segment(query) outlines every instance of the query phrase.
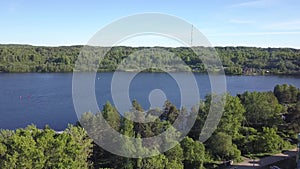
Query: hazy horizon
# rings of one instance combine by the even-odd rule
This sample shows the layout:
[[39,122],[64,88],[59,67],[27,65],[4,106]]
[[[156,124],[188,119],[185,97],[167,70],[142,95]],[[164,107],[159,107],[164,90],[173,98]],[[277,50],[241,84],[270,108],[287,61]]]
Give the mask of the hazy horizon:
[[[64,47],[81,46],[86,46],[86,44],[75,44],[57,45],[53,45],[35,44],[30,44],[12,43],[0,43],[0,45],[20,45],[38,47]],[[231,45],[226,45],[228,46],[210,46],[215,48],[222,47],[242,47],[265,48],[285,48],[296,49],[300,49],[300,47],[296,48],[297,47],[281,46],[253,46],[239,45],[235,46]],[[161,47],[172,48],[187,47],[191,47],[189,46],[156,46],[158,45],[150,46],[143,46],[125,45],[117,45],[115,46],[99,46],[102,47]],[[204,47],[202,46],[191,46],[194,47]]]

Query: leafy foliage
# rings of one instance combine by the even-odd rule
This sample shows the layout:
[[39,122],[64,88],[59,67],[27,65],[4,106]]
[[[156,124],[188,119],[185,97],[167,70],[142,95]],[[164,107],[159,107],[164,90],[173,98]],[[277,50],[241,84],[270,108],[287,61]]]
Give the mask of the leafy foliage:
[[[199,56],[194,53],[192,49],[185,47],[172,48],[158,47],[151,48],[143,47],[124,47],[120,46],[109,49],[105,47],[98,48],[92,47],[85,47],[83,51],[83,46],[72,46],[50,47],[23,45],[0,45],[0,72],[71,72],[74,68],[75,62],[82,63],[99,63],[98,71],[111,71],[115,70],[121,65],[119,69],[123,70],[122,65],[128,65],[126,70],[134,71],[138,69],[138,65],[147,65],[151,67],[151,63],[155,63],[163,67],[169,71],[187,71],[187,67],[171,66],[172,64],[176,65],[180,62],[173,57],[182,59],[190,68],[193,72],[206,72],[205,66]],[[300,50],[288,48],[266,48],[244,47],[216,47],[215,49],[202,47],[193,48],[200,53],[203,59],[209,60],[209,57],[216,52],[222,61],[224,68],[226,74],[299,74],[300,70]],[[96,55],[107,52],[105,56],[101,61],[97,60],[92,60],[89,56]],[[149,57],[141,57],[139,51],[148,51]],[[87,71],[91,71],[91,68],[81,66],[80,70]],[[148,69],[144,71],[162,71],[155,69]],[[126,61],[133,64],[121,63],[126,57]],[[77,60],[79,55],[83,56],[81,60]],[[213,66],[211,70],[219,71]]]
[[280,103],[296,103],[298,99],[299,101],[300,99],[300,90],[295,87],[296,86],[284,84],[282,85],[276,85],[274,89],[274,94],[277,98]]
[[233,144],[231,136],[226,134],[227,133],[220,132],[215,133],[210,139],[208,144],[207,144],[209,152],[217,159],[222,159],[229,160],[234,159],[238,161],[241,157],[240,158],[241,153],[240,151],[235,144]]
[[[32,125],[24,129],[10,130],[0,130],[0,168],[107,168],[124,168],[128,169],[139,168],[156,168],[161,169],[182,168],[202,168],[213,165],[219,161],[229,160],[240,161],[242,156],[250,156],[262,153],[274,153],[291,147],[291,143],[287,141],[300,131],[300,103],[298,95],[299,89],[286,85],[279,85],[274,88],[274,92],[249,92],[236,96],[227,95],[223,115],[217,128],[211,137],[204,143],[199,142],[198,138],[208,113],[211,102],[212,95],[208,95],[200,104],[189,112],[183,108],[179,110],[170,102],[166,100],[163,110],[156,109],[144,112],[143,108],[135,99],[132,103],[132,109],[121,116],[115,107],[108,102],[103,107],[102,111],[95,114],[87,112],[82,115],[80,123],[85,129],[79,126],[69,126],[63,133],[58,133],[46,126],[44,129],[38,129]],[[176,118],[180,118],[180,114],[190,115],[197,114],[197,119],[191,131],[179,143],[171,139],[175,136],[181,136],[175,128],[168,134],[154,142],[147,142],[141,138],[156,136],[170,127]],[[115,155],[95,144],[109,141],[116,149],[126,151],[130,153],[141,152],[147,155],[152,152],[158,152],[161,147],[168,147],[168,145],[174,145],[170,150],[152,157],[144,158],[126,158]],[[118,145],[117,139],[113,138],[111,133],[105,131],[103,120],[115,130],[127,137],[122,137],[124,144]],[[153,121],[148,123],[142,123],[131,121],[137,115],[150,117]],[[128,137],[133,137],[137,138],[134,145]],[[283,96],[286,92],[290,92],[292,97]],[[95,138],[94,143],[86,134]],[[280,103],[277,98],[284,98]],[[296,94],[297,92],[297,102],[294,101]],[[189,119],[183,121],[190,122]],[[100,134],[101,131],[106,135]]]
[[15,168],[29,168],[27,169],[35,168],[39,169],[46,168],[89,168],[93,164],[87,160],[91,154],[91,146],[92,148],[91,140],[87,136],[85,132],[82,128],[73,126],[69,126],[63,133],[57,134],[54,130],[47,128],[43,130],[38,129],[34,126],[30,125],[25,129],[18,129],[14,132],[1,131],[1,138],[0,147],[1,153],[0,164],[1,168],[6,168],[10,169]]
[[245,108],[246,112],[245,114],[246,122],[252,126],[257,126],[255,127],[264,126],[271,126],[269,127],[275,126],[282,123],[281,114],[285,112],[285,111],[284,107],[280,104],[279,104],[277,99],[272,92],[256,92],[248,93],[250,92],[245,92],[244,94],[240,96],[243,104]]

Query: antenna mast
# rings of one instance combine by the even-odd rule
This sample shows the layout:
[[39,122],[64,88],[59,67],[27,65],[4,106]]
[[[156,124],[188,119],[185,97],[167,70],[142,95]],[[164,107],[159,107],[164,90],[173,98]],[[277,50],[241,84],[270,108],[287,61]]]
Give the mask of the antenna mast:
[[191,48],[193,44],[193,26],[192,24],[191,31]]

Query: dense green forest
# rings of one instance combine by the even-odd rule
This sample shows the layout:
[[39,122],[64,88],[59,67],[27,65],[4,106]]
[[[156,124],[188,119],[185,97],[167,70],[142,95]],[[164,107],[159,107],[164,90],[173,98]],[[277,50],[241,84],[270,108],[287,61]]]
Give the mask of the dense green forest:
[[[283,74],[300,75],[300,50],[288,48],[266,48],[244,47],[216,47],[215,49],[222,61],[226,74],[239,74],[259,75],[270,74]],[[20,45],[0,45],[0,72],[73,72],[74,65],[83,46],[44,47],[40,46]],[[146,47],[123,47],[114,47],[108,51],[104,59],[99,64],[98,71],[114,71],[123,59],[128,57],[138,51],[144,49],[150,49]],[[206,69],[203,63],[195,53],[190,48],[184,47],[172,48],[156,47],[166,51],[171,52],[182,59],[194,72],[206,72]],[[165,57],[165,53],[162,54],[158,52],[155,57],[164,61],[164,62],[168,62],[168,57]],[[204,55],[209,55],[211,48],[198,47]],[[146,59],[139,59],[139,57],[135,57],[135,63],[144,64],[142,63],[150,61]],[[179,71],[185,71],[180,68],[172,68],[172,70]],[[158,71],[156,70],[148,70],[151,71]]]
[[[2,169],[25,168],[79,168],[140,168],[151,169],[155,168],[159,169],[202,168],[220,168],[222,161],[227,160],[242,161],[242,156],[253,157],[259,157],[265,155],[279,152],[283,150],[292,148],[295,144],[297,139],[297,135],[300,131],[300,90],[294,86],[285,84],[283,85],[276,85],[273,91],[265,92],[247,92],[233,96],[226,94],[226,103],[224,109],[223,115],[217,129],[209,139],[203,143],[198,140],[200,132],[206,118],[211,102],[211,95],[208,95],[198,106],[191,109],[189,113],[184,108],[178,109],[170,102],[166,101],[163,109],[156,112],[151,111],[146,113],[150,116],[156,117],[155,121],[148,123],[138,123],[127,119],[120,115],[115,107],[108,102],[103,107],[101,113],[106,120],[114,129],[127,136],[139,138],[151,137],[160,133],[168,128],[181,113],[191,114],[197,114],[197,119],[188,135],[174,147],[166,152],[149,158],[126,158],[118,156],[106,151],[93,142],[86,133],[94,133],[101,132],[101,126],[98,125],[99,118],[98,113],[94,114],[89,112],[83,114],[79,124],[74,126],[70,125],[63,133],[58,133],[51,129],[47,126],[41,130],[32,125],[24,129],[18,129],[14,131],[8,130],[0,130],[0,165]],[[142,112],[143,108],[139,105],[137,101],[133,99],[132,106],[132,111]],[[121,146],[131,146],[130,141],[128,144],[124,144],[117,148],[125,148]],[[140,151],[138,147],[131,147],[133,151]],[[140,145],[154,144],[141,141]],[[83,129],[81,125],[85,126],[89,125],[88,129]],[[163,143],[168,143],[168,138],[165,139]]]

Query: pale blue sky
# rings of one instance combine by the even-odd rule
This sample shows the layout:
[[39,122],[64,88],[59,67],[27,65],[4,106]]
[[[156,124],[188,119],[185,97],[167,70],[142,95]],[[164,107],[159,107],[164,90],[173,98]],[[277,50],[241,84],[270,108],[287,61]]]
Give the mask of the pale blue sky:
[[[214,0],[204,1],[154,0],[112,0],[96,1],[56,0],[48,1],[16,0],[10,0],[8,1],[0,1],[0,43],[10,43],[40,45],[56,46],[61,45],[69,45],[86,44],[89,39],[99,30],[110,23],[122,17],[134,14],[146,12],[156,12],[174,15],[179,17],[191,23],[201,31],[206,36],[213,46],[249,46],[272,47],[287,47],[300,48],[300,0]],[[132,39],[135,43],[139,43],[138,39]],[[167,45],[166,41],[163,45]]]

